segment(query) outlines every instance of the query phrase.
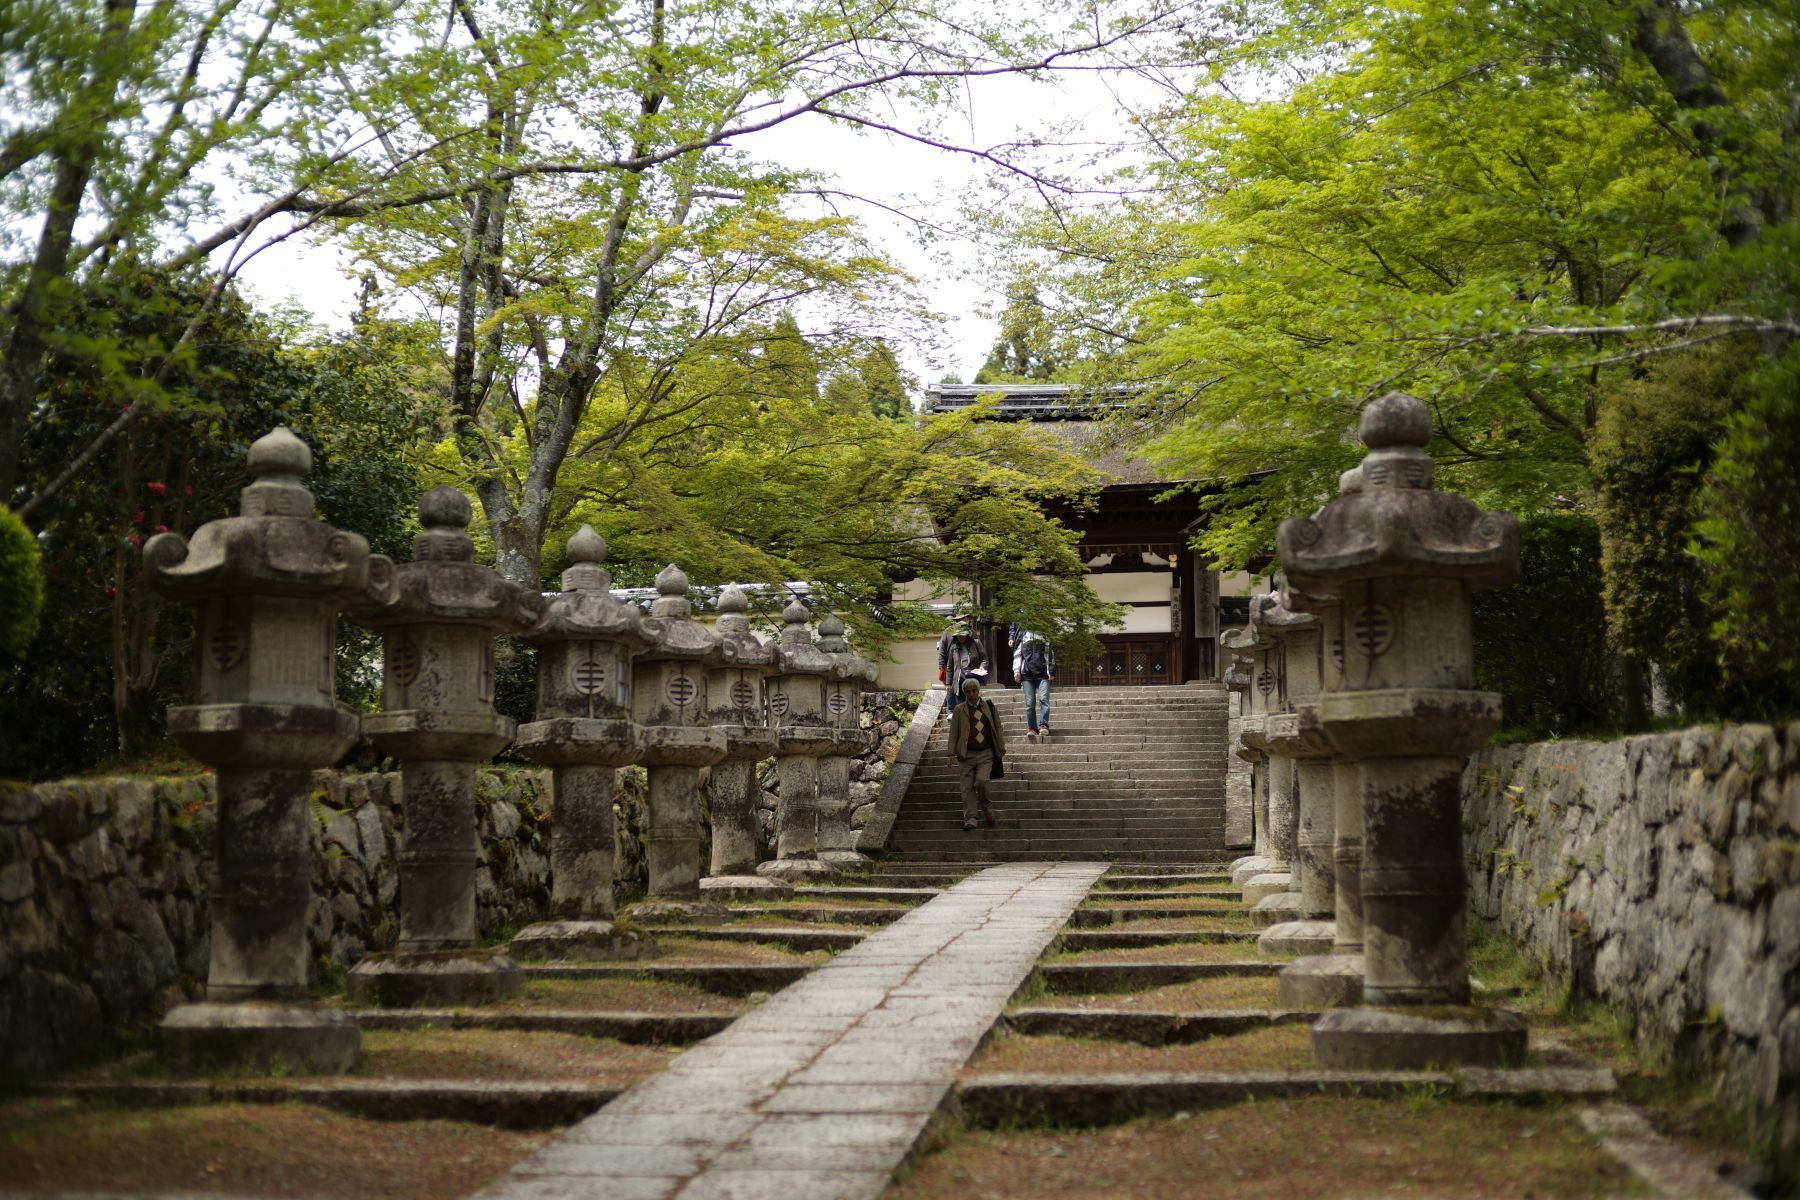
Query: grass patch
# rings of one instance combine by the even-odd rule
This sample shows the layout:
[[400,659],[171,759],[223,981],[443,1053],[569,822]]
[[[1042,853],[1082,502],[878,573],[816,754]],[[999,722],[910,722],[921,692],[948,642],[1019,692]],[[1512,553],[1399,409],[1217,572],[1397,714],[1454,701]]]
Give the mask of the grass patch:
[[821,964],[833,957],[830,950],[795,951],[779,945],[718,940],[697,937],[661,935],[657,937],[657,943],[662,953],[657,957],[637,961],[642,966],[702,964],[716,965],[735,964]]
[[1042,961],[1063,964],[1221,962],[1260,961],[1255,942],[1228,942],[1224,943],[1175,943],[1145,947],[1123,947],[1088,950],[1058,950],[1045,956]]
[[1095,994],[1053,994],[1047,986],[1033,991],[1033,998],[1016,1002],[1064,1008],[1167,1012],[1177,1012],[1235,1008],[1278,1008],[1278,978],[1273,976],[1257,977],[1226,976],[1138,990]]
[[1222,1072],[1317,1069],[1311,1053],[1310,1027],[1300,1024],[1274,1026],[1183,1044],[1154,1047],[1100,1038],[1003,1034],[993,1038],[964,1074],[1065,1072],[1075,1073],[1161,1072],[1166,1071]]

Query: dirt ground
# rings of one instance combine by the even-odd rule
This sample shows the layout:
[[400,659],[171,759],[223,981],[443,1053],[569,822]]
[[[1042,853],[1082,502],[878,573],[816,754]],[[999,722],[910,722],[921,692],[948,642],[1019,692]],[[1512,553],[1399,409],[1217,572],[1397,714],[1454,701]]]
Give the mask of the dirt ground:
[[1174,943],[1148,947],[1110,948],[1091,950],[1068,950],[1049,957],[1043,961],[1062,964],[1223,962],[1261,961],[1255,942],[1227,942],[1223,943]]
[[1095,1130],[958,1134],[922,1160],[909,1178],[887,1190],[883,1200],[937,1200],[944,1197],[979,1197],[984,1200],[1340,1200],[1351,1197],[1391,1200],[1598,1200],[1651,1194],[1594,1144],[1566,1109],[1473,1104],[1427,1098],[1387,1101],[1310,1097],[1256,1102]]
[[641,960],[636,965],[648,966],[670,964],[767,964],[776,963],[821,964],[829,960],[833,953],[826,950],[798,952],[777,945],[719,940],[685,936],[662,936],[657,939],[662,952],[658,957]]
[[1025,1072],[1070,1073],[1159,1072],[1166,1071],[1222,1072],[1316,1069],[1311,1050],[1310,1028],[1302,1023],[1269,1027],[1182,1045],[1150,1047],[1099,1038],[1005,1035],[993,1037],[964,1074]]
[[745,999],[722,996],[678,982],[621,977],[582,979],[540,979],[527,981],[521,995],[486,1007],[482,1011],[513,1012],[554,1011],[737,1014],[749,1006]]
[[78,1105],[64,1100],[34,1099],[0,1105],[0,1180],[9,1188],[29,1192],[186,1192],[271,1197],[315,1197],[327,1200],[442,1200],[469,1195],[555,1135],[540,1131],[525,1132],[443,1121],[398,1122],[361,1119],[306,1105],[220,1105],[143,1110]]
[[1278,978],[1274,976],[1222,976],[1138,991],[1094,994],[1050,992],[1022,1002],[1042,1006],[1113,1009],[1136,1011],[1190,1011],[1227,1008],[1279,1008]]
[[587,1082],[599,1085],[627,1086],[660,1071],[680,1049],[628,1043],[564,1033],[427,1028],[404,1030],[371,1030],[363,1034],[363,1059],[351,1078],[382,1078],[400,1080],[471,1080],[510,1082],[546,1080]]

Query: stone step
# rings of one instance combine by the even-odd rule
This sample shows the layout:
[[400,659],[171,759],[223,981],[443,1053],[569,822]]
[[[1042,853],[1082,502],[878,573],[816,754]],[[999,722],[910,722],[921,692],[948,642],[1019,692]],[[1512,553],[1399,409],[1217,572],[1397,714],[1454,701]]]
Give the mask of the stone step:
[[1149,931],[1104,928],[1100,929],[1064,929],[1052,944],[1053,949],[1074,952],[1114,949],[1135,949],[1169,945],[1194,945],[1231,944],[1255,941],[1260,932],[1252,930]]
[[[1156,809],[1160,812],[1201,811],[1217,807],[1222,795],[1221,790],[1105,789],[1044,785],[1040,787],[1019,783],[1009,787],[989,786],[989,796],[995,804],[1054,803],[1053,812],[1102,814],[1134,808]],[[955,789],[935,789],[910,799],[897,820],[906,821],[908,811],[941,811],[959,808],[961,794]]]
[[[1176,841],[1204,840],[1217,834],[1222,828],[1222,821],[1194,819],[1152,823],[1142,822],[1095,823],[1062,821],[1026,821],[1005,817],[994,828],[994,833],[1026,836],[1072,838],[1088,836],[1110,840],[1126,838],[1154,841],[1161,839]],[[895,830],[894,844],[896,849],[917,844],[923,840],[953,840],[963,834],[960,819],[947,818],[936,822],[923,822]]]
[[920,887],[889,888],[861,886],[811,885],[794,887],[794,900],[799,901],[812,901],[821,902],[853,900],[915,905],[925,903],[941,894],[941,889]]
[[[576,1010],[483,1011],[479,1009],[354,1009],[349,1012],[363,1030],[379,1030],[434,1028],[568,1033],[588,1037],[602,1037],[632,1044],[689,1045],[722,1031],[737,1018],[732,1014],[699,1013],[607,1012]],[[716,938],[725,931],[712,929],[681,931]],[[860,940],[864,934],[846,930],[842,935]],[[666,928],[657,932],[677,932]]]
[[[1125,820],[1209,822],[1216,816],[1203,805],[1185,803],[1158,806],[1139,804],[1117,808],[1107,805],[1072,805],[1055,802],[1048,803],[998,796],[991,806],[997,814],[1014,818],[1078,823],[1089,820]],[[948,818],[961,812],[960,802],[953,798],[945,798],[913,807],[895,826],[902,828],[909,827],[916,821],[929,822]]]
[[1191,860],[1204,844],[1200,838],[1189,839],[1186,846],[1173,839],[1155,838],[1030,838],[999,830],[978,830],[959,832],[955,839],[917,839],[907,842],[905,849],[917,853],[936,852],[961,855],[969,852],[972,845],[987,854],[1004,854],[1016,861],[1043,859],[1110,860],[1114,858],[1167,856],[1167,860]]
[[1141,867],[1165,865],[1178,869],[1186,868],[1212,851],[1194,848],[1167,850],[1138,847],[1122,847],[1097,853],[1091,850],[1052,850],[1040,849],[1023,851],[999,850],[974,850],[966,843],[958,847],[939,849],[914,849],[906,852],[913,860],[923,862],[974,862],[985,868],[999,862],[1048,861],[1061,862],[1089,861],[1110,863],[1127,860]]
[[[1133,876],[1156,878],[1177,878],[1207,874],[1229,877],[1223,869],[1231,857],[1220,853],[1200,854],[1175,863],[1122,860],[1109,865],[1109,869],[1102,879],[1115,878],[1114,871]],[[883,869],[892,868],[913,871],[938,871],[963,875],[984,869],[990,863],[972,858],[965,860],[911,857],[897,851],[881,860]]]

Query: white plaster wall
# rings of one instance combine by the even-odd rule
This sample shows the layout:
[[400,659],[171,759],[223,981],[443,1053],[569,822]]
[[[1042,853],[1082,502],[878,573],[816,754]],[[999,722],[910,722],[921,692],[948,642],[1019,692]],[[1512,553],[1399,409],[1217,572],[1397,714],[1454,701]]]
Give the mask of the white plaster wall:
[[896,642],[889,647],[896,660],[880,662],[876,687],[881,690],[921,690],[937,684],[936,637],[929,637]]
[[1107,631],[1116,634],[1167,634],[1171,632],[1171,608],[1166,605],[1154,607],[1140,607],[1126,610],[1124,622],[1120,629]]
[[1101,600],[1116,603],[1151,602],[1169,603],[1172,596],[1172,575],[1166,571],[1149,572],[1087,574],[1086,580]]

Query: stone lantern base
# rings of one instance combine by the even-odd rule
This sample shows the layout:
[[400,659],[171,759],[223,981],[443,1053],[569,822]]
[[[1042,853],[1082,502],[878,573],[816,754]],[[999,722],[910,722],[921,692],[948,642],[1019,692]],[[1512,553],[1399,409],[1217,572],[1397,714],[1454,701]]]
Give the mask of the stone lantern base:
[[1240,888],[1257,876],[1268,873],[1270,859],[1265,855],[1250,855],[1236,860],[1231,864],[1229,871],[1232,884]]
[[1361,954],[1321,954],[1296,960],[1281,971],[1278,980],[1279,1004],[1285,1008],[1345,1008],[1360,1005],[1362,1001],[1365,960]]
[[194,1072],[241,1068],[266,1071],[279,1066],[300,1074],[342,1074],[354,1068],[360,1053],[360,1027],[347,1013],[306,1006],[272,1003],[240,1002],[189,1004],[174,1008],[158,1027],[158,1057],[178,1070]]
[[1271,956],[1295,956],[1328,954],[1335,943],[1336,935],[1336,923],[1329,920],[1283,921],[1270,927],[1258,937],[1257,947],[1260,954]]
[[1278,892],[1266,896],[1252,906],[1250,916],[1252,923],[1269,926],[1306,920],[1304,897],[1298,892]]
[[831,849],[819,851],[819,860],[842,869],[850,870],[869,865],[874,861],[870,856],[853,849]]
[[1249,878],[1241,884],[1243,902],[1253,908],[1268,897],[1290,892],[1294,880],[1290,871],[1266,871],[1266,870]]
[[721,902],[761,902],[790,899],[793,894],[793,886],[781,880],[757,875],[732,874],[705,877],[699,882],[701,898]]
[[1522,1016],[1506,1010],[1447,1005],[1398,1008],[1346,1008],[1327,1013],[1314,1024],[1312,1034],[1314,1058],[1323,1068],[1343,1070],[1423,1070],[1431,1067],[1474,1066],[1498,1067],[1516,1065],[1526,1058],[1528,1029]]
[[408,950],[369,954],[348,973],[347,992],[352,1003],[390,1007],[436,1007],[489,1003],[518,994],[522,987],[523,973],[502,948],[458,948],[442,950]]
[[829,879],[839,873],[839,868],[830,862],[815,858],[784,858],[762,863],[756,869],[759,876],[791,882],[811,882]]
[[511,954],[516,958],[531,961],[556,960],[591,961],[635,960],[657,957],[661,952],[654,938],[637,930],[619,926],[608,920],[549,920],[535,923],[516,933],[510,944]]
[[647,925],[712,925],[724,923],[731,916],[724,906],[713,899],[678,899],[653,897],[630,906],[625,913],[632,921]]

